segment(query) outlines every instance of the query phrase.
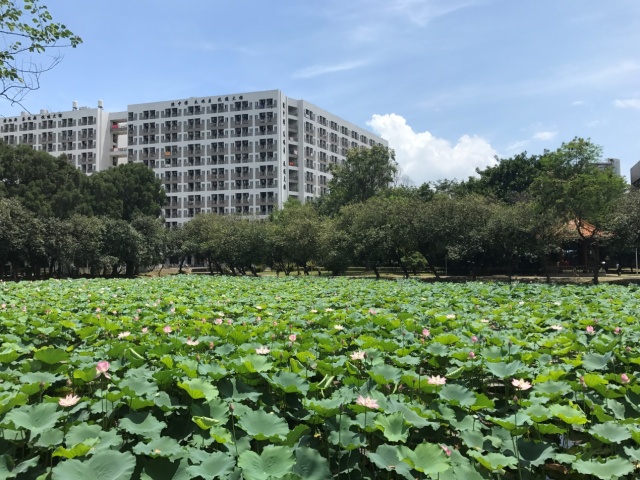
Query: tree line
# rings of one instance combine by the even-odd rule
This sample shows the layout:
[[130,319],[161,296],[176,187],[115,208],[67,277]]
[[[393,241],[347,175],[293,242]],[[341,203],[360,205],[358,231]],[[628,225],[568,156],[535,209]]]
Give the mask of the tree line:
[[473,276],[485,273],[549,273],[549,264],[570,262],[589,267],[597,283],[602,254],[620,261],[640,244],[640,195],[610,169],[601,167],[601,148],[587,140],[577,138],[541,155],[520,154],[500,160],[464,181],[446,180],[416,187],[397,184],[398,170],[393,151],[382,146],[350,151],[344,164],[333,168],[329,194],[305,205],[291,200],[267,219],[249,221],[244,216],[200,214],[179,229],[165,230],[158,216],[165,199],[159,182],[148,168],[138,164],[125,165],[85,177],[65,160],[26,148],[0,146],[0,269],[6,264],[23,266],[27,275],[76,275],[82,272],[98,275],[136,274],[141,268],[170,261],[181,266],[188,262],[200,263],[216,274],[256,274],[265,267],[286,274],[295,271],[307,273],[318,267],[338,275],[357,265],[380,275],[381,268],[392,266],[407,275],[425,269],[440,277],[443,271]]

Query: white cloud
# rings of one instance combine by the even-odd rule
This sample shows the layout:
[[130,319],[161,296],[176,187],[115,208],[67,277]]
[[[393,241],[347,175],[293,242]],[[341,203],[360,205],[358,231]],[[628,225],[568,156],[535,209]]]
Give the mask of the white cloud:
[[516,141],[510,144],[506,147],[507,151],[511,152],[516,151],[521,151],[531,142],[528,140],[519,140],[521,141]]
[[445,0],[447,1],[421,0],[384,0],[387,7],[386,12],[395,14],[405,18],[421,27],[423,27],[436,18],[447,15],[463,8],[474,5],[475,2],[459,1]]
[[558,132],[554,131],[541,131],[535,133],[532,138],[535,140],[541,140],[543,141],[550,140],[556,137]]
[[614,101],[614,105],[619,108],[627,108],[640,109],[640,99],[636,98],[637,99],[617,99]]
[[364,60],[359,60],[357,61],[347,62],[331,65],[318,65],[302,69],[294,72],[293,77],[298,79],[303,78],[310,78],[331,73],[340,72],[359,68],[367,64],[368,62]]
[[485,140],[476,136],[464,135],[460,137],[455,145],[444,139],[435,137],[429,131],[415,132],[401,115],[389,114],[382,115],[374,114],[367,124],[377,133],[389,142],[389,146],[395,150],[396,159],[400,166],[402,174],[411,178],[415,184],[446,179],[454,179],[465,180],[470,176],[474,175],[476,167],[482,168],[495,164],[496,150]]
[[575,100],[577,101],[573,101],[571,104],[572,107],[579,107],[585,105],[586,102],[583,100]]

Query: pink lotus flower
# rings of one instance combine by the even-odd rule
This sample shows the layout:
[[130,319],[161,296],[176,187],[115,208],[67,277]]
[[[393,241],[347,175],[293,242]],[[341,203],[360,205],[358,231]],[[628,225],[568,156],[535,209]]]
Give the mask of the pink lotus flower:
[[132,333],[129,331],[126,331],[119,333],[117,338],[120,339],[122,339],[127,337]]
[[447,446],[443,445],[441,445],[441,447],[447,456],[451,456],[452,452]]
[[148,327],[143,327],[141,331],[142,331],[143,335],[144,334],[148,333]]
[[624,384],[626,384],[630,382],[630,378],[625,374],[621,374],[621,382]]
[[618,335],[621,333],[621,329],[620,327],[616,327],[614,330],[614,332],[617,336]]
[[364,360],[366,353],[366,352],[361,350],[359,351],[353,352],[350,356],[351,359],[354,360]]
[[595,332],[595,330],[593,326],[587,326],[586,329],[586,333],[589,334],[594,334]]
[[374,315],[378,314],[377,313],[375,309],[369,309],[369,314]]
[[366,408],[374,409],[378,409],[380,408],[376,400],[368,396],[367,397],[359,396],[358,397],[355,404],[363,406]]
[[111,377],[109,373],[107,373],[110,367],[110,363],[107,361],[99,361],[96,367],[96,371],[97,373],[96,378],[100,377],[102,375],[106,376],[105,377],[105,378],[110,379]]
[[476,356],[476,354],[472,351],[470,351],[468,355],[469,358],[474,359]]
[[422,331],[422,335],[425,337],[429,337],[430,335],[430,331],[426,328],[425,327]]
[[293,343],[294,342],[296,341],[297,337],[297,335],[296,334],[292,334],[288,336],[289,341]]
[[270,349],[268,347],[264,346],[265,347],[260,347],[256,349],[256,354],[265,355],[269,353],[270,353]]
[[190,338],[189,337],[186,341],[186,344],[192,346],[197,346],[200,342],[197,340],[193,340]]
[[64,407],[68,407],[76,405],[79,401],[81,397],[71,394],[69,394],[65,397],[60,398],[58,402],[60,406]]
[[168,334],[172,332],[172,328],[168,325],[163,328],[163,332]]
[[433,385],[439,386],[440,385],[444,385],[446,382],[446,378],[441,376],[430,376],[428,379],[428,384]]
[[217,325],[221,325],[223,322],[224,321],[220,318],[216,318],[214,321],[215,324]]
[[478,341],[478,340],[477,336],[473,335],[471,338],[472,343],[477,343]]
[[520,390],[524,391],[529,389],[533,386],[532,385],[531,383],[523,379],[519,379],[519,380],[514,378],[512,381],[512,385],[519,390]]

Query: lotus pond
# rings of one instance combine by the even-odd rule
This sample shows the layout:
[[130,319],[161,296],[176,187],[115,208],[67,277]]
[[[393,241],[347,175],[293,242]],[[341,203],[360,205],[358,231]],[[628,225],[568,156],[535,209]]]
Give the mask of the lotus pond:
[[54,281],[0,285],[0,478],[81,480],[148,479],[234,479],[417,478],[462,479],[509,478],[636,478],[640,459],[639,290],[635,287],[424,283],[312,278],[240,278],[176,276],[150,279]]

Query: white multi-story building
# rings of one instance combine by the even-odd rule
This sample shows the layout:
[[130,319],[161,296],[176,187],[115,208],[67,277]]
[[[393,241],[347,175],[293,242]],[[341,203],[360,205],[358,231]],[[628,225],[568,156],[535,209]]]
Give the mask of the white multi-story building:
[[0,138],[11,144],[28,144],[56,155],[65,153],[73,164],[88,174],[125,162],[141,162],[150,167],[163,184],[168,198],[162,212],[168,226],[176,226],[202,213],[265,215],[282,206],[291,196],[303,202],[326,193],[330,177],[329,166],[343,162],[349,149],[370,147],[377,144],[388,145],[385,140],[308,102],[287,97],[278,90],[200,97],[129,105],[127,112],[105,113],[100,102],[98,109],[76,108],[69,112],[53,113],[43,111],[38,115],[27,114],[3,120]]
[[71,163],[84,173],[88,174],[106,169],[118,163],[118,157],[126,157],[126,139],[125,132],[126,112],[105,112],[100,100],[97,108],[79,107],[74,101],[72,110],[63,112],[51,112],[41,109],[39,114],[22,113],[18,116],[3,118],[0,124],[0,139],[11,145],[28,145],[35,149],[46,151],[55,156],[65,154]]

